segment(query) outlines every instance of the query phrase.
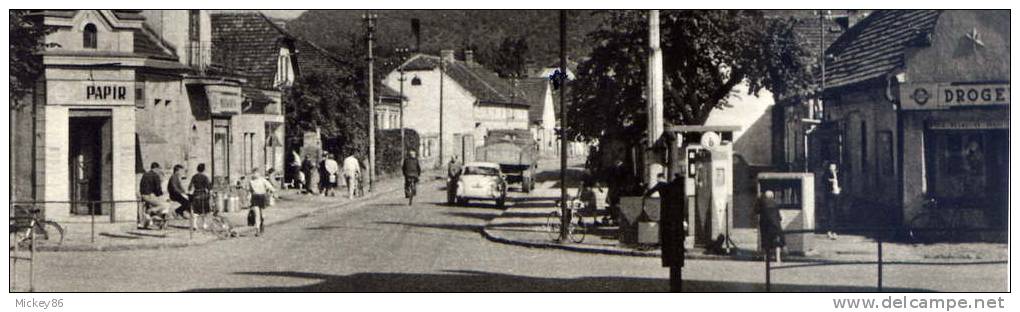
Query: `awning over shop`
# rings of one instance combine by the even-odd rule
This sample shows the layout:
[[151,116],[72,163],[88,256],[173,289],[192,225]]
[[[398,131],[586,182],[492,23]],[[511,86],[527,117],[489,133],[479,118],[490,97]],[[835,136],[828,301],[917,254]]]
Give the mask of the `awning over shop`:
[[244,104],[242,108],[242,113],[249,113],[262,114],[267,113],[267,107],[274,103],[274,99],[261,90],[253,88],[242,88],[242,94],[244,98]]

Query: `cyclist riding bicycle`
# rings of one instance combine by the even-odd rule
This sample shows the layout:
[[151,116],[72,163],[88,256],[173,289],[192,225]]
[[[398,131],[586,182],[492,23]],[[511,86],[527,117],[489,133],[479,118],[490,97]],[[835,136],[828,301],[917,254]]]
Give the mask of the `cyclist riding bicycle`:
[[412,150],[408,152],[408,157],[403,161],[402,170],[404,176],[405,196],[408,200],[408,205],[412,204],[417,182],[421,173],[420,163],[416,156],[416,152]]

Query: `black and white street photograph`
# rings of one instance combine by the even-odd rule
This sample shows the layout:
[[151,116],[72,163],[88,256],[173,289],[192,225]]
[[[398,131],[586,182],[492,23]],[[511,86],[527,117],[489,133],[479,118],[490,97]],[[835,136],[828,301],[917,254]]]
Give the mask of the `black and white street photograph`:
[[[383,8],[261,9],[238,3],[223,9],[9,9],[9,296],[17,309],[61,308],[60,293],[809,293],[822,296],[805,309],[826,310],[883,308],[1001,310],[1011,303],[1000,296],[1010,292],[1010,107],[1011,11],[983,9],[817,9],[848,4],[811,3],[804,9],[668,9],[656,3],[631,8],[480,9],[454,2],[440,8],[416,9],[426,4],[388,4]],[[917,293],[982,293],[975,299],[930,299]],[[576,303],[599,310],[598,296]],[[190,296],[153,304],[171,308]]]

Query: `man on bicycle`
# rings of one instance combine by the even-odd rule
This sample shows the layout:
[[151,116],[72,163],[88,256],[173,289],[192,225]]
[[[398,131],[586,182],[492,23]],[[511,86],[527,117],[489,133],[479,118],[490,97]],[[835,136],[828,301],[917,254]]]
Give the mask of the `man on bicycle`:
[[153,162],[150,166],[150,171],[143,174],[140,182],[139,189],[142,202],[143,200],[142,210],[139,214],[139,218],[137,226],[138,229],[148,229],[154,218],[160,218],[165,221],[169,213],[169,209],[161,197],[163,194],[161,179],[161,172],[159,163]]
[[403,161],[402,170],[405,181],[405,196],[408,200],[409,205],[412,203],[416,185],[421,172],[420,163],[416,156],[416,152],[412,150],[408,152],[408,157]]

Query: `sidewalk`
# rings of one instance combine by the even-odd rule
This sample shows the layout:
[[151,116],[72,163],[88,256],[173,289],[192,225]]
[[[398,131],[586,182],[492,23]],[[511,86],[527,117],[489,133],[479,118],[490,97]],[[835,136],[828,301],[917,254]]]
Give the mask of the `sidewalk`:
[[[59,246],[54,243],[42,241],[37,245],[37,251],[104,251],[171,248],[201,245],[220,239],[211,233],[203,231],[190,232],[190,219],[172,219],[165,230],[137,230],[135,222],[127,222],[109,223],[105,216],[97,216],[94,230],[89,222],[60,223],[65,230],[64,241]],[[335,197],[302,194],[296,190],[283,190],[275,205],[265,210],[265,223],[267,227],[305,217],[323,210],[344,207],[350,204],[370,200],[385,194],[400,191],[404,185],[401,177],[394,177],[377,182],[374,191],[359,199],[349,200],[346,196],[346,189]],[[240,211],[221,213],[235,228],[240,237],[252,236],[255,228],[247,226],[247,208]]]
[[[507,244],[538,248],[555,248],[573,251],[617,255],[657,257],[661,255],[659,248],[640,248],[622,245],[616,237],[617,227],[598,227],[588,232],[581,243],[559,243],[554,241],[556,234],[550,232],[548,225],[550,214],[559,209],[552,201],[514,203],[499,216],[489,221],[483,229],[483,236],[490,240]],[[883,242],[883,263],[967,263],[1008,261],[1007,244],[985,243],[953,243],[922,245]],[[815,250],[805,255],[785,255],[783,261],[804,262],[877,262],[877,244],[870,238],[854,235],[841,235],[832,241],[825,235],[814,235]],[[742,260],[761,260],[761,254],[756,251],[757,241],[757,229],[735,229],[731,234],[733,242],[737,245],[737,250],[730,255],[709,255],[699,248],[688,250],[687,257],[691,259]]]

